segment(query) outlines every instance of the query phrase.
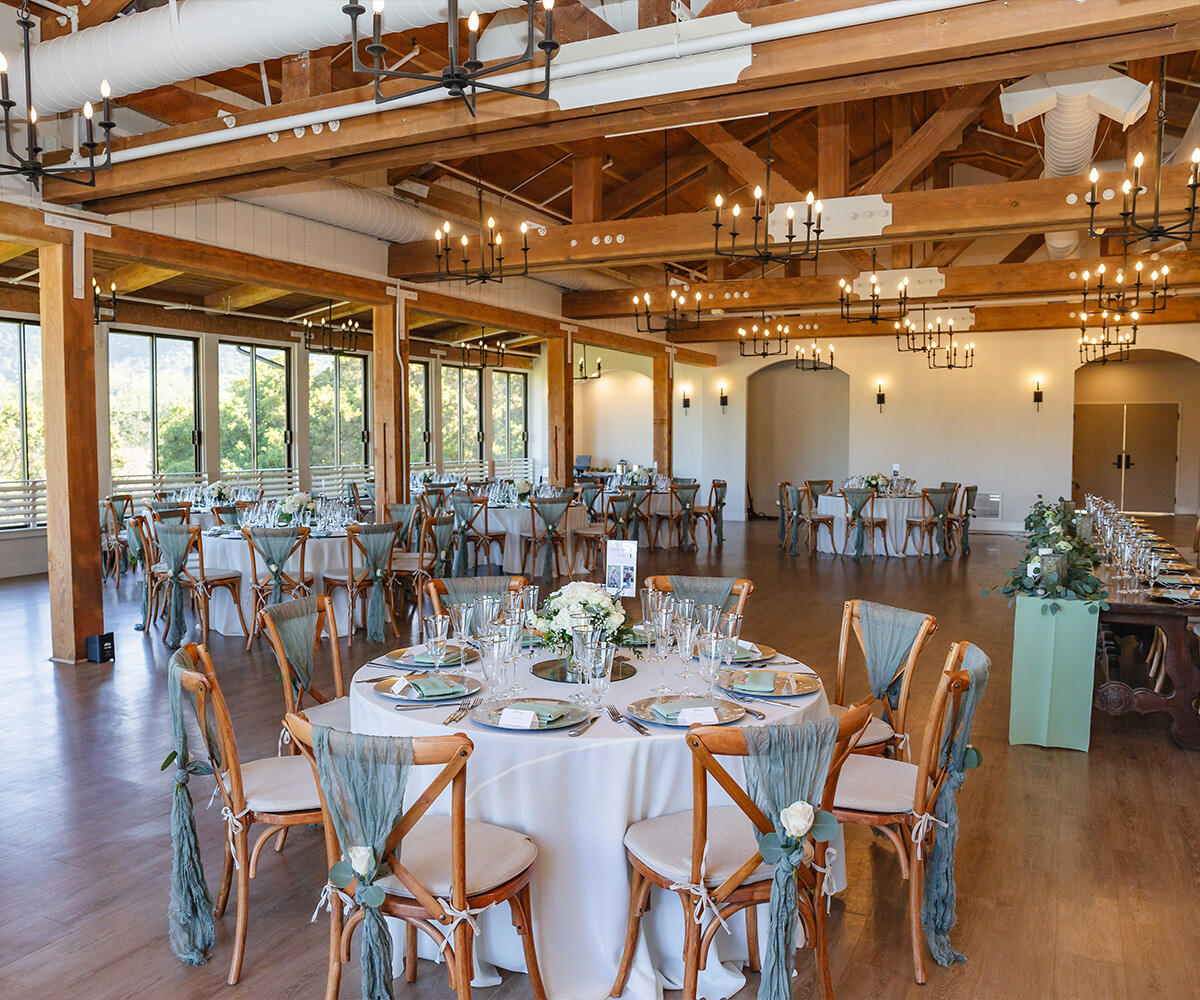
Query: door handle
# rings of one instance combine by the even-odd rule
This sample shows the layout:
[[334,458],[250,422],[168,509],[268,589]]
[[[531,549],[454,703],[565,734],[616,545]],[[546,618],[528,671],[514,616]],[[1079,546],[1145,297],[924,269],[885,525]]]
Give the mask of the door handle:
[[1124,468],[1127,469],[1131,468],[1134,464],[1131,460],[1130,455],[1126,452],[1124,460]]
[[1116,461],[1112,464],[1120,470],[1123,466],[1123,453],[1117,453]]

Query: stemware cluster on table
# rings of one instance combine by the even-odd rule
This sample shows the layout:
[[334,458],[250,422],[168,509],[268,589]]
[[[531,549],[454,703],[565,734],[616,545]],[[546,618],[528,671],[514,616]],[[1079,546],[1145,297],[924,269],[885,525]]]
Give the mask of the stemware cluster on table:
[[[650,588],[639,590],[642,607],[642,623],[640,629],[659,667],[659,683],[653,690],[656,695],[711,696],[721,668],[731,667],[737,654],[743,617],[740,613],[725,613],[718,604],[698,604],[693,600]],[[666,668],[673,648],[681,669],[669,679]],[[697,678],[704,691],[697,689]]]
[[1114,588],[1114,595],[1135,594],[1157,583],[1163,566],[1164,549],[1156,544],[1155,536],[1135,518],[1123,512],[1110,502],[1089,494],[1086,498],[1086,510],[1091,516],[1094,528],[1093,539],[1103,561],[1110,565],[1110,581]]

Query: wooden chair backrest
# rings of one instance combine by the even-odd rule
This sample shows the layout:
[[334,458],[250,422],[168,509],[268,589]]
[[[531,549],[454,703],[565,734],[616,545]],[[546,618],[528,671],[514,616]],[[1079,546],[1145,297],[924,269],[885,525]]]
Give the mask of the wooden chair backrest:
[[117,516],[119,523],[123,526],[126,519],[133,515],[134,511],[134,499],[132,494],[126,493],[120,494],[111,494],[105,498],[105,502],[112,505]]
[[[217,779],[216,786],[223,803],[234,815],[240,815],[246,806],[238,751],[230,714],[206,646],[189,643],[181,647],[192,660],[193,670],[184,670],[181,675],[184,690],[192,695],[201,741],[216,774],[226,773],[228,784]],[[211,706],[215,734],[219,745],[215,748],[209,745],[208,710]]]
[[[433,895],[403,864],[399,855],[402,841],[446,788],[450,787],[451,813],[450,853],[451,865],[451,905],[460,912],[467,907],[465,830],[466,794],[466,766],[473,750],[473,742],[462,733],[444,736],[418,737],[412,738],[413,766],[441,765],[441,769],[417,799],[405,811],[389,835],[381,861],[389,864],[393,873],[417,902],[438,918],[446,911]],[[284,719],[284,724],[311,766],[319,791],[324,822],[327,862],[329,867],[341,860],[342,852],[318,775],[313,750],[312,725],[303,717],[290,712]]]
[[787,489],[792,485],[790,481],[780,481],[777,487],[777,505],[781,511],[787,511],[788,500]]
[[[533,537],[539,542],[546,538],[546,525],[540,510],[541,503],[546,500],[556,500],[560,498],[536,497],[531,496],[529,500]],[[565,540],[565,525],[569,515],[570,507],[574,505],[574,500],[565,509],[562,519],[558,523],[557,529],[559,537]]]
[[716,509],[718,506],[718,487],[725,487],[727,491],[727,481],[714,479],[711,483],[709,493],[708,502],[707,506],[711,509]]
[[[903,665],[898,670],[904,677],[899,695],[897,707],[894,713],[887,699],[883,700],[884,716],[897,734],[905,731],[906,715],[912,679],[917,659],[924,646],[937,630],[936,618],[931,615],[926,615]],[[845,602],[839,646],[837,676],[835,690],[835,704],[845,705],[845,685],[849,646],[849,637],[852,631],[858,641],[858,646],[865,658],[865,648],[860,617],[859,598]]]
[[[361,525],[355,523],[351,523],[346,526],[347,538],[347,578],[353,584],[363,584],[368,582],[368,572],[366,558],[366,551],[360,539]],[[389,548],[385,570],[390,575],[392,568],[392,558],[400,530],[398,527],[393,535],[391,544]],[[361,553],[363,569],[360,575],[355,573],[356,554]]]
[[146,508],[150,513],[154,523],[191,524],[191,503],[182,503],[176,506],[160,509]]
[[[805,487],[811,493],[816,493],[818,496],[824,493],[832,492],[833,480],[805,480]],[[824,487],[818,491],[817,487]]]
[[[284,565],[295,554],[299,554],[299,568],[295,576],[285,571],[282,575],[285,586],[296,588],[305,578],[305,564],[306,544],[311,530],[306,526],[301,526],[297,528],[298,535],[296,539],[284,560]],[[259,576],[257,570],[257,558],[259,554],[252,537],[250,527],[242,527],[241,531],[250,550],[251,572],[252,585],[259,581]]]
[[[686,740],[692,752],[693,772],[693,831],[691,861],[691,882],[698,885],[702,880],[701,869],[707,844],[708,782],[710,775],[761,833],[769,833],[775,828],[743,787],[717,758],[749,756],[744,731],[736,727],[694,726],[687,732]],[[870,705],[854,706],[838,718],[837,740],[819,805],[826,811],[832,810],[837,781],[844,761],[870,720]],[[734,872],[710,894],[719,906],[764,860],[756,849]],[[825,843],[815,843],[814,863],[824,868],[826,847]]]
[[317,704],[333,700],[315,687],[316,671],[322,635],[328,636],[334,688],[333,698],[343,697],[345,692],[338,634],[332,602],[324,595],[317,595],[318,616],[314,646],[314,666],[312,679],[306,689],[294,676],[279,633],[271,616],[260,610],[259,621],[269,640],[281,671],[284,692],[285,712],[303,711],[304,695],[309,695]]
[[161,561],[157,541],[144,516],[140,515],[135,515],[128,520],[128,530],[137,532],[143,555],[144,569],[148,573],[152,567]]
[[[737,578],[731,589],[731,595],[738,597],[731,613],[743,614],[746,599],[754,590],[754,583],[748,579]],[[669,575],[655,575],[645,578],[643,586],[670,593],[674,593]]]
[[[454,517],[450,513],[435,517],[427,516],[422,519],[421,535],[418,550],[418,564],[421,570],[428,573],[435,567],[437,559],[436,542],[433,531],[434,527],[454,522]],[[453,558],[454,550],[459,541],[457,532],[452,532],[447,560],[448,564]]]
[[[473,508],[467,521],[466,528],[469,531],[473,529],[477,532],[486,529],[487,496],[478,495],[474,496],[462,491],[457,491],[452,495],[452,499],[467,499]],[[482,517],[484,521],[484,526],[482,530],[477,522]]]
[[645,517],[649,515],[649,506],[654,490],[653,486],[648,484],[631,485],[623,487],[624,491],[634,496],[634,506],[639,516]]
[[[425,590],[431,600],[435,614],[440,615],[446,614],[441,600],[448,592],[443,578],[433,578],[425,583]],[[508,578],[507,587],[508,592],[518,592],[528,585],[527,577],[517,575]]]
[[[875,516],[874,511],[874,505],[877,495],[876,489],[872,488],[869,496],[860,511],[861,516],[868,521],[873,520]],[[845,505],[847,523],[848,527],[850,523],[850,514],[852,506],[849,500],[846,496],[845,489],[839,491]]]
[[950,647],[932,703],[926,726],[918,768],[917,784],[914,802],[914,814],[919,816],[932,811],[947,779],[949,761],[939,759],[943,735],[948,730],[953,733],[957,728],[963,696],[970,689],[970,675],[960,667],[966,651],[972,644],[968,642],[956,642]]

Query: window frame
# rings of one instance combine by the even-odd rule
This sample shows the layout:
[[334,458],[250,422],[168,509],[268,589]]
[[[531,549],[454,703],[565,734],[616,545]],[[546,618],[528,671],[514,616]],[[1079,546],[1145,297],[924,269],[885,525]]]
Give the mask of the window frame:
[[[456,410],[459,448],[460,455],[449,459],[445,454],[445,411],[441,412],[442,439],[441,444],[443,465],[448,461],[454,463],[477,462],[484,460],[484,449],[487,439],[483,409],[483,373],[480,369],[463,365],[453,365],[443,362],[440,367],[438,406],[443,407],[443,390],[446,372],[453,371],[457,373],[457,406]],[[473,372],[476,377],[476,419],[477,425],[474,441],[473,455],[462,454],[464,433],[463,424],[463,374],[467,372]]]
[[[294,381],[293,350],[286,344],[220,339],[217,344],[218,416],[220,412],[220,348],[226,345],[243,354],[249,351],[250,369],[250,395],[254,403],[249,412],[252,466],[247,469],[226,468],[223,454],[220,459],[221,473],[261,472],[265,469],[258,464],[258,411],[257,380],[258,349],[281,351],[284,357],[284,405],[286,424],[284,433],[285,459],[284,471],[297,472],[295,449],[295,421],[293,401]],[[222,445],[218,438],[218,455]],[[265,467],[270,471],[278,467]]]
[[[519,370],[501,369],[493,369],[492,374],[492,414],[493,422],[491,438],[492,450],[490,459],[494,462],[509,463],[528,459],[528,445],[529,377],[527,372]],[[511,422],[512,386],[515,379],[520,382],[522,389],[522,409],[520,455],[513,455],[512,443],[509,433]],[[495,450],[499,437],[494,418],[496,403],[495,394],[496,376],[502,376],[504,388],[504,437],[507,453],[502,457],[497,457]]]
[[[407,364],[408,369],[405,386],[406,420],[408,424],[409,464],[418,465],[434,465],[434,457],[432,453],[432,442],[430,396],[429,388],[430,382],[431,362],[423,359],[410,359]],[[412,373],[415,368],[419,368],[421,372],[423,411],[422,428],[423,456],[419,461],[412,452]]]
[[[370,355],[357,352],[344,352],[338,353],[311,349],[307,352],[310,357],[315,355],[332,359],[334,375],[334,434],[333,453],[336,460],[332,468],[351,467],[341,461],[342,451],[342,423],[341,416],[342,362],[349,357],[362,363],[362,425],[360,430],[361,462],[352,466],[372,467],[372,459],[370,438],[371,428],[371,386],[369,366]],[[311,360],[308,366],[308,387],[311,395],[312,377]],[[309,462],[312,467],[311,440],[312,433],[310,412],[309,438],[310,442]],[[290,399],[288,405],[290,414]]]

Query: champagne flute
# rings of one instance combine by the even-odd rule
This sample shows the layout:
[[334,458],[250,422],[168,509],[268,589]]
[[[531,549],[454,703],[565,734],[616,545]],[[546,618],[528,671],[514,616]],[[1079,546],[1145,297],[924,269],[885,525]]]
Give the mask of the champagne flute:
[[692,662],[695,652],[695,644],[699,629],[698,623],[692,618],[675,618],[674,625],[676,648],[676,653],[681,662],[681,670],[679,675],[683,680],[683,695],[690,696],[696,694],[691,685]]
[[669,655],[673,634],[673,618],[674,614],[673,601],[668,597],[663,597],[660,602],[652,623],[655,648],[654,655],[659,664],[660,670],[659,684],[652,689],[652,693],[662,695],[671,694],[673,689],[666,681],[666,662]]
[[699,674],[705,685],[705,697],[711,698],[723,656],[723,645],[724,641],[720,634],[715,632],[708,632],[699,634],[696,645],[699,661]]
[[472,620],[474,609],[471,603],[464,601],[451,602],[447,607],[453,624],[455,637],[458,641],[460,647],[466,650],[472,626]]
[[423,620],[427,649],[434,662],[434,671],[440,671],[447,652],[447,641],[450,624],[450,616],[432,614],[424,616]]

